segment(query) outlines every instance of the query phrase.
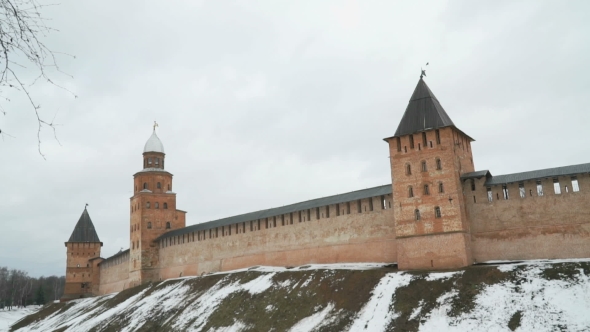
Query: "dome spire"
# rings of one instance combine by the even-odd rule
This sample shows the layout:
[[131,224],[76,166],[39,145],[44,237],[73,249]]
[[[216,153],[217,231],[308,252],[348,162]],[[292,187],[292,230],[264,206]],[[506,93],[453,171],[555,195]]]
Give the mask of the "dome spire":
[[146,143],[144,149],[144,153],[149,152],[153,152],[164,153],[164,148],[162,143],[156,133],[156,128],[160,125],[155,121],[154,120],[153,128],[153,132],[152,134]]
[[155,121],[154,120],[153,130],[155,134],[156,128],[157,126],[158,128],[158,123]]

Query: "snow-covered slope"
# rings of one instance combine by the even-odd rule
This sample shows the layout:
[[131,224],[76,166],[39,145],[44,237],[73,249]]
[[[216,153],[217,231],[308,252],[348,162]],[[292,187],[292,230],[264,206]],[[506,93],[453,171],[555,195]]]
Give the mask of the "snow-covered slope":
[[230,273],[170,280],[158,284],[141,286],[116,294],[74,301],[64,304],[53,304],[17,323],[12,329],[20,331],[308,331],[557,331],[590,331],[590,262],[586,260],[568,261],[536,261],[489,266],[475,266],[463,270],[437,273],[399,272],[392,268],[376,265],[360,264],[300,267],[291,269],[257,268]]
[[26,316],[35,313],[39,308],[39,306],[29,306],[25,308],[15,308],[12,310],[4,309],[0,309],[0,332],[4,332],[8,331],[10,326],[17,321]]

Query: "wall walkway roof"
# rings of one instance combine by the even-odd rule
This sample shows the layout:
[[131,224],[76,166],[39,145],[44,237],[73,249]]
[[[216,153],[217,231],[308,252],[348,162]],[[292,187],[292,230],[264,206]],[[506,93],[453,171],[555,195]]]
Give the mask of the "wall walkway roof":
[[189,226],[184,228],[171,231],[161,235],[158,239],[181,235],[202,230],[212,229],[218,227],[275,216],[335,204],[348,202],[366,198],[390,194],[392,193],[392,186],[390,184],[382,186],[340,194],[311,200],[284,206],[239,215],[202,223]]
[[490,172],[486,170],[463,174],[461,177],[462,179],[487,177],[485,184],[488,185],[497,185],[520,182],[531,180],[564,176],[570,176],[585,173],[590,173],[590,163],[582,164],[565,166],[531,171],[508,174],[502,175],[492,176]]

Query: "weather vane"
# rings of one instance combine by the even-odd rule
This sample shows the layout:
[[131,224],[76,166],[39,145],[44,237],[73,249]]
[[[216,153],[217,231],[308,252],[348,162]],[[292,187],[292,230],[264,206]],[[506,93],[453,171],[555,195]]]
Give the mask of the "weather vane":
[[155,120],[154,123],[153,128],[154,132],[157,126],[158,128],[158,124]]
[[[424,78],[422,77],[426,76],[426,72],[425,74],[426,69],[422,69],[421,67],[421,73],[420,78]],[[425,66],[425,67],[429,65],[429,62],[427,62]]]
[[86,202],[85,207],[88,207],[90,205],[87,203]]

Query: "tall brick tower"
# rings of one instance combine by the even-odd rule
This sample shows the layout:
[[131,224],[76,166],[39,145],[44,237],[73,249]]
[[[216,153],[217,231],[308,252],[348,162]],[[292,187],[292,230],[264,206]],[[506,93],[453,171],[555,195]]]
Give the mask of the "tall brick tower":
[[460,178],[461,174],[474,171],[470,142],[474,140],[457,128],[421,76],[394,136],[386,139],[389,145],[394,203],[394,219],[397,243],[398,265],[400,269],[442,269],[463,267],[472,264],[470,240],[470,232]]
[[172,181],[173,175],[164,169],[165,161],[164,146],[156,134],[155,128],[145,145],[143,155],[143,169],[134,175],[134,196],[130,198],[130,264],[129,268],[130,274],[130,281],[135,285],[147,282],[159,280],[158,268],[159,260],[158,252],[159,247],[153,240],[168,231],[185,227],[185,216],[186,212],[176,209],[176,195],[172,190]]
[[67,249],[66,280],[64,293],[60,301],[66,301],[71,299],[88,297],[98,293],[99,272],[97,264],[101,261],[100,254],[102,245],[86,208],[85,208],[73,231],[70,238],[65,244]]

